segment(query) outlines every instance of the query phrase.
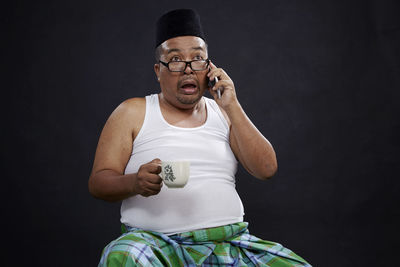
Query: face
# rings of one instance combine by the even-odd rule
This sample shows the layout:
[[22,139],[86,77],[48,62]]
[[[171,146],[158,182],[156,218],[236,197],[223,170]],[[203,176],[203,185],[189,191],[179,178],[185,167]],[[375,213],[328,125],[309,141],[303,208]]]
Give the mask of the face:
[[[154,69],[160,83],[162,93],[165,100],[176,107],[183,109],[187,109],[192,108],[199,102],[205,91],[208,87],[207,78],[208,69],[201,71],[193,71],[188,65],[183,72],[170,72],[167,67],[159,63],[154,65]],[[161,53],[160,60],[167,63],[171,61],[188,61],[200,59],[207,59],[208,57],[206,44],[201,38],[193,36],[182,36],[180,37],[172,38],[161,44]]]

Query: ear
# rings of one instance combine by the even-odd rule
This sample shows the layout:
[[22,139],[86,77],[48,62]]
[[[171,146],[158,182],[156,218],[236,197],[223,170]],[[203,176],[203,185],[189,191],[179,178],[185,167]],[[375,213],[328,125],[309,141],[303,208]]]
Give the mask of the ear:
[[156,75],[158,82],[160,81],[160,64],[154,64],[154,71]]

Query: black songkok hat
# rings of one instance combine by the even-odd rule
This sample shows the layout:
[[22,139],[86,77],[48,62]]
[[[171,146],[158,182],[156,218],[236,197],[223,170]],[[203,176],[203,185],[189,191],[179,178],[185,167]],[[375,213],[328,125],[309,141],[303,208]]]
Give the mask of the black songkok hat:
[[156,25],[156,47],[165,41],[172,38],[180,36],[196,36],[201,38],[205,41],[205,37],[202,28],[199,15],[193,10],[189,9],[178,9],[170,11],[159,18]]

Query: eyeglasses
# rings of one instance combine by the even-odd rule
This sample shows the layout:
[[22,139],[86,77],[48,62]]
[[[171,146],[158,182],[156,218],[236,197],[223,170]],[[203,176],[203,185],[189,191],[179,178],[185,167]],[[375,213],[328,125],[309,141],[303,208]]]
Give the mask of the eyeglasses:
[[188,64],[192,70],[195,71],[200,71],[205,70],[208,68],[209,64],[209,59],[206,59],[202,60],[182,61],[171,61],[167,63],[166,62],[158,61],[165,66],[172,72],[183,72],[186,68]]

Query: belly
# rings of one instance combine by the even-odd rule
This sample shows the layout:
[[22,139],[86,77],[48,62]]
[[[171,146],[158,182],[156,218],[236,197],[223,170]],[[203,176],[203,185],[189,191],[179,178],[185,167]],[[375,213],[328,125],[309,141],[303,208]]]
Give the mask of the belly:
[[157,195],[146,198],[141,196],[132,197],[123,201],[121,209],[121,222],[130,226],[169,234],[188,231],[198,229],[212,227],[243,221],[243,208],[242,203],[236,191],[234,183],[225,180],[203,179],[200,181],[193,181],[187,184],[184,188],[176,189],[169,189],[164,185],[160,193]]

